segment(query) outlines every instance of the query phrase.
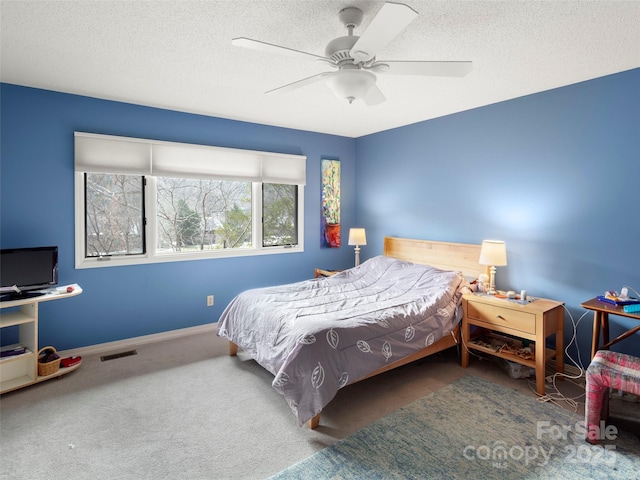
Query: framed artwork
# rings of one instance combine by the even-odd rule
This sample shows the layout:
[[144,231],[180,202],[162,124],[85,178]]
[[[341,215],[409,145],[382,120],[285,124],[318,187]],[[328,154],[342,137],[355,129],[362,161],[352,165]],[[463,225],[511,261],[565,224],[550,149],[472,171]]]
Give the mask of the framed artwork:
[[341,240],[340,229],[340,160],[321,159],[321,165],[322,173],[321,177],[322,181],[321,232],[321,246],[325,248],[336,248],[340,247]]

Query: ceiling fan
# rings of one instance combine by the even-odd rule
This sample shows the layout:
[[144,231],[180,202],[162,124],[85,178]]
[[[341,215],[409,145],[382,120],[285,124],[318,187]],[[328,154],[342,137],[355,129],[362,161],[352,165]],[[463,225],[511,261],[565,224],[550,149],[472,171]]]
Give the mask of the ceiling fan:
[[339,19],[348,31],[348,35],[336,38],[327,45],[323,56],[243,37],[232,39],[232,45],[261,51],[275,53],[323,62],[338,70],[320,73],[271,90],[265,93],[285,93],[324,80],[337,96],[350,102],[361,98],[367,106],[377,105],[387,100],[376,84],[377,74],[440,76],[463,77],[471,71],[472,61],[398,61],[376,60],[376,53],[394,39],[418,14],[415,10],[404,4],[387,2],[381,8],[361,36],[354,35],[352,31],[362,23],[363,12],[357,7],[346,7],[339,12]]

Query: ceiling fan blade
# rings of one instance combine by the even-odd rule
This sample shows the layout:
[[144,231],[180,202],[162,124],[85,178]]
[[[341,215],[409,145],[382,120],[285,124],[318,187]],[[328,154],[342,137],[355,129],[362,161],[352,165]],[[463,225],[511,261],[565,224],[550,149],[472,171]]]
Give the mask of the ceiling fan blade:
[[369,89],[363,98],[363,100],[367,106],[374,106],[382,103],[386,101],[386,98],[377,85],[373,84]]
[[350,56],[358,63],[370,60],[408,25],[419,14],[407,5],[396,3],[385,3],[368,26],[366,30],[355,43],[350,52]]
[[377,61],[368,68],[377,73],[382,73],[398,75],[414,75],[433,76],[462,77],[466,76],[472,69],[473,62],[469,61]]
[[317,60],[328,60],[324,57],[309,53],[289,48],[243,37],[239,37],[232,39],[232,45],[265,52],[278,54],[301,58]]
[[329,75],[334,72],[324,72],[319,74],[299,80],[283,86],[270,90],[264,93],[285,93],[296,90],[303,87],[317,82],[321,80],[325,77]]

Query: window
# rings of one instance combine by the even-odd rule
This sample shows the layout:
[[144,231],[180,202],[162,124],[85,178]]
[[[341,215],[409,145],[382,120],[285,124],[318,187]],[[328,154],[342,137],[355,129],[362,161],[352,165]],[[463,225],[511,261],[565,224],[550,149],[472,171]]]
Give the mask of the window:
[[298,241],[298,224],[297,213],[298,209],[297,196],[297,185],[275,184],[263,184],[263,196],[262,200],[263,208],[263,223],[262,244],[264,247],[275,246],[286,246],[297,245]]
[[85,257],[99,257],[115,255],[144,254],[145,250],[144,178],[127,175],[86,173],[85,178]]
[[158,229],[156,250],[158,254],[231,248],[250,248],[252,244],[252,207],[251,182],[244,182],[196,179],[157,177],[156,182],[156,220]]
[[306,172],[306,157],[107,136],[75,132],[76,204],[76,267],[80,268],[231,256],[299,252],[303,250],[303,188]]

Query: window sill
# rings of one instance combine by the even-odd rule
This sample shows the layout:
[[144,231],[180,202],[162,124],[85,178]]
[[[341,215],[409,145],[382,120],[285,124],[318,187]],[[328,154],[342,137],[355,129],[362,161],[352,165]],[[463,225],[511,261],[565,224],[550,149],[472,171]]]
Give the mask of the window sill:
[[207,260],[219,258],[228,258],[265,255],[277,254],[300,253],[304,252],[303,245],[295,245],[293,246],[285,246],[241,249],[213,250],[194,253],[193,252],[146,255],[137,255],[84,258],[76,258],[75,269],[83,269],[148,264],[200,260]]

